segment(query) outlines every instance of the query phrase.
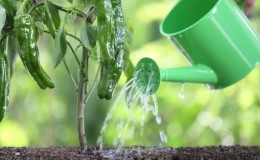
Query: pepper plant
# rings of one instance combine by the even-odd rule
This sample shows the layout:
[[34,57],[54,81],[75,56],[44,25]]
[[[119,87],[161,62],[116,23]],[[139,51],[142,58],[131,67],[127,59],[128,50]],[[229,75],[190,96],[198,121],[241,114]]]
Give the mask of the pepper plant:
[[[61,5],[48,0],[0,0],[0,95],[0,123],[3,118],[9,101],[9,95],[10,79],[14,71],[14,66],[16,62],[16,56],[18,55],[28,73],[38,85],[40,89],[54,88],[55,84],[41,66],[39,58],[40,54],[37,45],[37,40],[44,34],[49,34],[55,40],[54,68],[63,63],[65,67],[64,69],[68,74],[75,86],[75,90],[77,95],[78,123],[78,134],[80,145],[82,150],[86,150],[87,146],[84,123],[84,111],[85,105],[93,87],[88,89],[89,58],[95,53],[99,57],[95,59],[100,66],[96,73],[100,78],[97,87],[98,96],[102,99],[111,99],[115,90],[122,71],[125,71],[127,77],[131,78],[133,74],[133,66],[129,58],[129,46],[131,42],[130,32],[125,25],[121,4],[121,0],[90,0],[88,1],[82,0],[76,4],[73,0],[66,0],[70,7]],[[64,57],[66,56],[67,50],[71,50],[79,69],[77,80],[73,75]],[[66,32],[68,26],[76,27],[71,24],[71,17],[75,17],[84,23],[79,35]],[[77,43],[72,46],[71,39],[75,39]],[[80,55],[77,53],[81,51]]]

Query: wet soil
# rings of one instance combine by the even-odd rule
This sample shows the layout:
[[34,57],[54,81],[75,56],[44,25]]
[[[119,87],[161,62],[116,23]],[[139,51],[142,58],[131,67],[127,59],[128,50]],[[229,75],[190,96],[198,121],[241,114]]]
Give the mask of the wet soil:
[[22,147],[18,148],[14,147],[6,147],[0,148],[0,160],[102,160],[108,159],[119,160],[123,159],[128,160],[260,160],[260,146],[242,146],[236,145],[234,146],[222,146],[200,147],[182,147],[178,148],[164,147],[154,147],[146,148],[141,146],[127,147],[119,149],[111,148],[104,148],[101,150],[96,147],[89,147],[87,151],[83,152],[77,147],[52,147],[42,148]]

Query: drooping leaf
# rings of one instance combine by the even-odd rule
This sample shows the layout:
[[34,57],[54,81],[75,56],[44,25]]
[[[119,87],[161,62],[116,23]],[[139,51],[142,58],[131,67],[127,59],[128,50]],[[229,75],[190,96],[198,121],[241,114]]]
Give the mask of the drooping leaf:
[[5,24],[6,18],[6,13],[4,8],[0,5],[0,34],[1,36],[1,32]]
[[84,46],[85,47],[89,49],[90,50],[91,50],[95,47],[97,39],[97,34],[96,29],[93,28],[89,23],[85,23],[85,24],[82,30],[81,31],[81,40]]
[[35,23],[36,28],[37,27],[40,34],[42,34],[44,31],[44,26],[42,22],[38,21],[36,22]]
[[60,26],[60,22],[61,22],[58,9],[57,9],[53,3],[47,0],[44,0],[45,10],[46,22],[47,28],[48,26],[49,31],[53,38],[55,38],[55,30],[59,28]]
[[55,42],[55,52],[56,50],[55,63],[54,68],[56,68],[60,63],[63,59],[66,53],[67,47],[66,34],[64,28],[60,28],[62,29],[59,29],[56,35]]
[[42,22],[38,21],[35,22],[36,38],[36,41],[41,34],[42,36],[42,34],[44,31],[44,26]]

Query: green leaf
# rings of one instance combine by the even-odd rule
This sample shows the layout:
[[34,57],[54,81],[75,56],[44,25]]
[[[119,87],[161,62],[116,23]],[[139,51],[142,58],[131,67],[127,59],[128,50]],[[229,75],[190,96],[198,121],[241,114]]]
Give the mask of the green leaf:
[[81,31],[81,35],[80,33],[81,40],[84,46],[85,47],[89,49],[90,50],[91,50],[95,47],[97,39],[97,36],[96,29],[93,28],[89,23],[85,23],[85,24],[82,30]]
[[54,68],[56,68],[60,63],[63,59],[66,53],[67,47],[66,34],[64,30],[64,28],[60,29],[59,29],[56,35],[55,42],[55,49],[56,53],[55,62]]
[[1,33],[1,32],[5,24],[6,17],[6,13],[4,8],[0,5],[0,35]]
[[59,28],[60,24],[60,20],[61,22],[59,15],[58,9],[55,7],[53,3],[47,0],[44,0],[45,10],[46,22],[47,28],[48,26],[49,31],[53,38],[55,38],[55,30]]
[[46,25],[49,30],[50,33],[53,38],[54,40],[55,38],[55,26],[54,28],[53,22],[48,15],[47,11],[45,11],[46,21]]
[[73,0],[68,0],[66,1],[72,4],[73,2]]
[[80,3],[76,4],[72,7],[78,9],[79,10],[84,8],[85,6],[85,4],[83,3]]
[[38,21],[36,21],[35,24],[36,36],[36,40],[38,40],[38,36],[39,38],[40,34],[41,36],[44,31],[44,26],[42,22]]
[[67,11],[72,11],[73,10],[73,6],[69,6],[65,7],[64,5],[63,9]]
[[4,1],[0,1],[1,5],[2,3],[3,8],[5,8],[6,12],[6,14],[12,17],[14,17],[16,13],[17,5],[18,4],[12,1],[14,0],[2,0]]
[[35,21],[35,26],[36,26],[39,32],[39,34],[42,34],[44,31],[44,26],[42,22],[38,21],[36,23]]
[[52,2],[48,1],[48,6],[51,14],[52,20],[56,29],[59,29],[61,22],[61,20],[59,14],[59,10],[58,9]]
[[[14,24],[14,17],[16,14],[16,3],[13,2],[13,0],[4,0],[0,2],[0,3],[5,10],[6,13],[5,26],[4,28],[12,28]],[[1,18],[0,18],[1,20],[0,21],[3,19]]]

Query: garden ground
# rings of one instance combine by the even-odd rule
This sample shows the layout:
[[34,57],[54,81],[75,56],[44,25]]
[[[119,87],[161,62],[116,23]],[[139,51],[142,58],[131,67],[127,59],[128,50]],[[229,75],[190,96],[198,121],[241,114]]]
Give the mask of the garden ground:
[[219,146],[197,147],[181,147],[177,148],[167,147],[150,147],[148,148],[140,146],[125,147],[120,149],[112,148],[104,148],[101,150],[97,147],[89,147],[86,152],[82,152],[79,147],[48,147],[44,148],[26,147],[6,147],[0,148],[0,160],[38,160],[101,160],[105,159],[122,160],[120,159],[129,160],[193,160],[256,160],[260,160],[260,146],[245,146],[235,145],[233,146]]

